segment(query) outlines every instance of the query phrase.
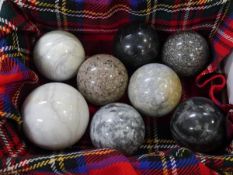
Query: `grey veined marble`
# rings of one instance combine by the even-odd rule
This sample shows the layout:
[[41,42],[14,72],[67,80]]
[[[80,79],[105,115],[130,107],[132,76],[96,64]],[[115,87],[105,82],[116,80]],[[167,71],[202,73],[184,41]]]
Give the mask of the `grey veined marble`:
[[214,103],[210,100],[206,98],[202,97],[193,97],[180,104],[177,108],[173,115],[171,119],[170,126],[171,132],[175,140],[180,144],[193,150],[194,151],[207,153],[217,151],[221,148],[223,148],[224,142],[226,138],[226,118]]
[[182,89],[180,80],[176,73],[172,69],[165,65],[156,63],[151,63],[153,64],[148,64],[141,67],[133,74],[130,80],[128,90],[128,95],[131,102],[134,107],[144,114],[149,116],[156,117],[160,117],[165,115],[172,111],[176,106],[180,100]]
[[202,36],[195,32],[181,32],[170,36],[165,43],[163,48],[162,55],[162,59],[164,63],[170,67],[178,74],[182,76],[191,76],[195,75],[201,71],[207,63],[209,54],[208,45],[206,41]]
[[132,107],[126,104],[120,103],[112,103],[100,108],[96,113],[93,118],[91,123],[90,134],[93,145],[99,148],[113,148],[123,152],[123,153],[130,154],[137,150],[140,145],[144,142],[145,132],[145,127],[144,122],[140,114]]

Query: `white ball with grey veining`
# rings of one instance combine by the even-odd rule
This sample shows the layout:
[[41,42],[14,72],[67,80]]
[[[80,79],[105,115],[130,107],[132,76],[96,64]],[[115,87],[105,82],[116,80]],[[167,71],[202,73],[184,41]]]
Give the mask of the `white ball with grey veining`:
[[195,32],[181,32],[170,36],[165,43],[163,49],[162,54],[162,58],[163,62],[174,70],[178,75],[185,76],[191,76],[195,75],[201,71],[204,67],[206,64],[208,60],[209,50],[208,45],[206,41],[202,36]]
[[122,153],[131,154],[137,150],[142,143],[143,145],[145,134],[145,127],[144,122],[140,114],[132,107],[126,104],[120,103],[111,103],[99,109],[96,113],[93,118],[91,123],[90,134],[93,145],[99,148],[112,148],[124,152]]
[[85,131],[87,127],[89,120],[89,113],[88,106],[83,96],[73,87],[63,83],[47,83],[37,88],[28,95],[24,102],[22,111],[23,117],[23,128],[27,137],[35,144],[43,148],[51,150],[56,150],[63,149],[70,146],[74,144],[81,138]]
[[165,65],[156,63],[151,63],[153,64],[148,64],[143,66],[136,70],[132,76],[131,76],[128,88],[128,94],[130,101],[134,107],[144,114],[153,117],[160,117],[165,115],[172,111],[176,107],[179,102],[181,97],[182,89],[181,83],[179,78],[175,72],[172,69]]
[[55,31],[49,32],[45,34],[40,38],[36,44],[33,52],[33,56],[34,62],[38,70],[42,75],[51,80],[60,81],[68,80],[69,79],[76,75],[78,69],[81,64],[84,60],[85,56],[84,48],[78,38],[74,35],[68,32],[57,30]]

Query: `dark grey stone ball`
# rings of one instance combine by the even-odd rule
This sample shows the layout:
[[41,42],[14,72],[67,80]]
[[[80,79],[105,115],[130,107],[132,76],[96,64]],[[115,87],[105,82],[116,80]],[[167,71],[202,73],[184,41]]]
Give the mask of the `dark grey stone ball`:
[[219,148],[223,147],[226,136],[226,124],[225,126],[226,121],[225,117],[215,104],[210,100],[206,98],[202,97],[193,97],[182,103],[178,106],[171,119],[170,124],[171,133],[176,141],[183,146],[189,148],[194,151],[206,153],[218,151]]
[[119,29],[114,39],[114,45],[113,49],[114,55],[124,63],[129,71],[132,72],[136,70],[138,68],[144,65],[149,63],[158,62],[159,60],[158,56],[159,50],[159,41],[157,33],[155,29],[149,25],[140,23],[134,23],[132,24],[128,24]]
[[162,58],[163,62],[174,70],[178,75],[183,76],[192,76],[197,74],[203,70],[205,66],[208,61],[209,52],[209,48],[206,40],[202,36],[195,32],[187,31],[185,32],[180,32],[170,36],[165,43],[162,52]]

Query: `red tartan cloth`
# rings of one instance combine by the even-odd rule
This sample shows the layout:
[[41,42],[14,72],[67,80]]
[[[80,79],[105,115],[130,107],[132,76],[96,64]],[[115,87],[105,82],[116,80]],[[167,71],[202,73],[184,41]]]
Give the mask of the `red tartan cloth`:
[[[21,104],[27,94],[38,85],[48,81],[40,75],[31,62],[31,54],[35,41],[44,33],[56,29],[62,29],[74,33],[83,43],[87,56],[99,53],[112,53],[112,44],[113,38],[118,28],[127,23],[138,21],[153,25],[158,31],[162,44],[168,35],[177,31],[186,30],[196,30],[208,39],[211,49],[210,65],[199,75],[193,79],[182,79],[183,93],[182,100],[195,96],[208,96],[219,106],[224,110],[228,119],[228,139],[232,140],[233,126],[233,113],[229,112],[233,107],[227,103],[225,88],[225,76],[221,72],[220,63],[229,55],[233,47],[233,2],[229,0],[202,0],[198,1],[186,0],[177,0],[173,1],[165,0],[152,1],[132,0],[101,0],[97,1],[89,0],[6,0],[3,4],[0,13],[0,132],[0,174],[68,174],[117,175],[122,174],[126,175],[147,174],[212,174],[233,172],[233,142],[226,150],[222,150],[214,156],[199,154],[178,146],[172,138],[169,129],[169,120],[171,115],[158,119],[144,117],[146,128],[146,140],[135,155],[128,157],[115,150],[107,149],[101,149],[95,150],[90,141],[88,131],[80,142],[69,148],[60,152],[51,152],[37,148],[25,138],[21,128],[22,120],[20,113]],[[98,109],[90,104],[89,108],[91,115]],[[75,86],[75,79],[66,82]],[[127,101],[125,96],[121,101]]]

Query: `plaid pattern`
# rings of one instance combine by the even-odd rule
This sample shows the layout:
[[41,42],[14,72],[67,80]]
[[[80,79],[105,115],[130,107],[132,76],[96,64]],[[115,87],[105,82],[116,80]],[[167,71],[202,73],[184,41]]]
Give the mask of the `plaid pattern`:
[[[225,87],[225,76],[219,72],[220,62],[229,54],[233,47],[233,2],[229,0],[201,0],[197,1],[187,0],[158,0],[150,1],[120,0],[116,1],[106,0],[94,1],[90,0],[5,0],[0,13],[0,159],[0,174],[82,174],[103,175],[107,174],[116,175],[122,174],[126,175],[147,174],[210,174],[214,175],[218,173],[224,174],[233,173],[233,142],[227,149],[220,152],[218,156],[196,154],[186,149],[177,146],[171,136],[169,129],[169,116],[156,120],[152,118],[144,117],[146,126],[146,140],[135,155],[127,157],[117,151],[109,149],[96,150],[92,147],[88,133],[85,134],[81,141],[72,147],[61,152],[51,152],[39,149],[33,145],[24,137],[21,126],[20,107],[24,98],[32,89],[46,81],[37,72],[31,63],[31,51],[36,40],[45,32],[55,29],[62,29],[72,32],[82,41],[87,55],[92,55],[96,53],[112,53],[112,38],[119,27],[126,23],[140,21],[153,25],[159,32],[161,42],[166,39],[167,34],[182,30],[197,30],[209,39],[212,51],[211,63],[206,70],[196,77],[196,81],[191,79],[183,79],[182,83],[184,91],[182,99],[186,99],[192,96],[208,96],[227,113],[233,106],[226,104],[224,99],[219,97],[219,93]],[[229,112],[229,138],[233,132],[233,113]],[[90,113],[93,114],[97,109],[90,105]],[[76,80],[71,80],[71,84]]]

